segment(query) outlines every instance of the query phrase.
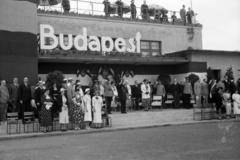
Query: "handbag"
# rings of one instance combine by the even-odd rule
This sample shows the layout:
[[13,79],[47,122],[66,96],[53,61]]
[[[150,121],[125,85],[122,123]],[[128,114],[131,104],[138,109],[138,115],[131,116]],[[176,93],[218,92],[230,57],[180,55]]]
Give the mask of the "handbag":
[[114,99],[113,101],[112,99],[111,106],[113,108],[117,107],[117,105]]

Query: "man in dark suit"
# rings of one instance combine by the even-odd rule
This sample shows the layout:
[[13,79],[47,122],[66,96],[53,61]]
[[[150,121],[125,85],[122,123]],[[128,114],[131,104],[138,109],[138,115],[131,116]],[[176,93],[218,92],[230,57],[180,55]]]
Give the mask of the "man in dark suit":
[[223,82],[225,87],[225,91],[228,90],[229,90],[230,86],[229,85],[228,76],[224,76],[224,78]]
[[140,88],[137,80],[135,80],[135,82],[133,83],[135,83],[133,87],[132,85],[132,98],[136,99],[135,100],[135,110],[139,110],[139,100],[141,97],[141,89]]
[[120,0],[116,0],[118,1],[114,3],[118,5],[118,15],[119,17],[123,17],[123,2]]
[[18,99],[19,97],[18,92],[19,94],[19,89],[18,78],[14,78],[13,81],[13,85],[12,83],[9,87],[10,102],[12,109],[11,107],[11,112],[18,112],[19,108],[19,99]]
[[212,80],[212,85],[211,83],[209,94],[211,104],[212,103],[216,103],[216,99],[217,89],[217,82],[214,78],[214,80]]
[[181,90],[180,86],[177,82],[177,79],[174,79],[174,81],[172,85],[171,86],[171,92],[173,96],[174,102],[174,108],[180,109],[179,108],[179,96],[181,92]]
[[25,112],[29,112],[30,110],[31,93],[31,88],[29,84],[28,83],[28,79],[26,76],[23,81],[23,85],[22,83],[19,87],[19,100],[21,105],[20,110],[20,117],[23,118],[23,113]]
[[44,94],[44,85],[43,81],[39,81],[39,86],[35,91],[35,102],[37,106],[36,117],[39,118],[39,113],[41,110],[42,103],[41,102],[41,98]]
[[124,80],[122,80],[119,85],[118,88],[118,92],[119,98],[121,105],[121,113],[123,114],[127,113],[126,110],[126,103],[128,91],[126,84]]

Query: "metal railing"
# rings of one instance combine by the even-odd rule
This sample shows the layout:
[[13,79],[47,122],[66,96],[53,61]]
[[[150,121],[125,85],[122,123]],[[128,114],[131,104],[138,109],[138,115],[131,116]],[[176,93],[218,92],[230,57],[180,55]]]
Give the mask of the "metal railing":
[[[60,4],[53,6],[38,6],[38,13],[64,14],[66,15],[77,16],[82,16],[103,17],[108,19],[117,18],[127,18],[133,20],[141,20],[152,21],[162,23],[167,23],[183,25],[189,24],[200,25],[196,19],[196,13],[192,18],[192,23],[187,22],[187,17],[185,17],[185,22],[179,17],[180,13],[177,11],[172,11],[168,10],[168,13],[164,14],[160,13],[157,14],[154,10],[150,9],[145,9],[145,11],[143,14],[140,7],[136,7],[131,13],[131,7],[125,8],[123,6],[119,6],[112,4],[110,4],[111,8],[111,10],[109,6],[102,4],[104,3],[86,1],[82,0],[71,0],[70,3],[70,8],[65,8]],[[172,17],[174,12],[176,17]],[[128,10],[127,13],[124,11]]]

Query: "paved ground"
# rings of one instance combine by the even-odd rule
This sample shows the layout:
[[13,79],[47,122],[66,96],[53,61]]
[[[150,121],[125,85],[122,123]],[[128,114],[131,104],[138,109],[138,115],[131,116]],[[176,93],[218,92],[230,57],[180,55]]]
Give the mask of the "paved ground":
[[113,160],[177,160],[239,160],[240,154],[239,150],[240,146],[240,121],[235,122],[225,122],[187,125],[152,128],[99,133],[74,135],[64,135],[51,137],[33,138],[2,141],[0,143],[0,160],[9,160],[13,159],[18,160]]

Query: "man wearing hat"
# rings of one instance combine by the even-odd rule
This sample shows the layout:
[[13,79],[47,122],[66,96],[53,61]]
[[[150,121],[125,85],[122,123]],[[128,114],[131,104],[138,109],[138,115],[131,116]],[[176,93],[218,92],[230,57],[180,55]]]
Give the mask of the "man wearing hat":
[[144,0],[144,4],[142,4],[141,9],[142,19],[147,19],[148,17],[148,5],[146,4],[146,0]]
[[183,103],[184,107],[184,108],[189,109],[190,109],[190,104],[191,96],[193,93],[192,87],[191,83],[190,83],[188,78],[186,78],[186,83],[184,85],[183,95],[184,101],[184,105]]
[[154,84],[154,88],[156,88],[156,96],[161,96],[162,98],[162,107],[165,107],[165,97],[166,93],[164,85],[162,85],[161,81],[158,79],[156,83]]
[[[19,98],[21,106],[20,109],[20,117],[23,118],[24,112],[29,112],[30,110],[30,102],[32,98],[31,91],[31,87],[28,82],[28,78],[26,77],[25,77],[22,84],[19,87]],[[24,122],[24,119],[23,120]]]
[[103,83],[104,90],[104,94],[107,108],[108,112],[108,114],[111,114],[111,105],[113,94],[112,86],[111,86],[109,78],[107,78],[105,83]]
[[41,104],[41,99],[44,94],[45,91],[43,90],[45,90],[44,87],[43,81],[39,81],[39,86],[35,91],[35,102],[37,106],[37,114],[36,116],[38,119],[39,115],[39,111],[41,111],[42,103]]
[[117,0],[116,4],[118,5],[118,15],[119,17],[123,17],[123,2],[121,0]]
[[140,88],[137,80],[134,81],[134,86],[132,88],[132,97],[135,101],[135,110],[139,110],[139,100],[141,97],[141,89]]
[[12,106],[12,112],[17,112],[19,108],[18,94],[19,90],[18,78],[14,78],[13,80],[13,84],[11,84],[9,88],[10,102]]
[[150,97],[151,89],[149,83],[148,85],[148,81],[149,80],[145,79],[144,78],[143,83],[141,86],[142,98],[142,106],[144,107],[145,111],[149,111],[148,110],[151,104],[150,103]]
[[72,78],[69,78],[68,81],[69,82],[66,89],[67,91],[67,97],[69,105],[68,114],[69,112],[70,121],[72,117],[73,105],[74,105],[73,98],[75,96],[75,92],[73,88],[73,83],[74,83]]
[[123,78],[118,87],[118,92],[119,98],[121,105],[121,112],[122,114],[126,114],[127,113],[126,110],[126,103],[128,96],[128,90],[126,84],[126,80],[125,82]]
[[131,18],[134,19],[136,18],[137,10],[136,9],[136,5],[134,4],[134,0],[131,0]]

